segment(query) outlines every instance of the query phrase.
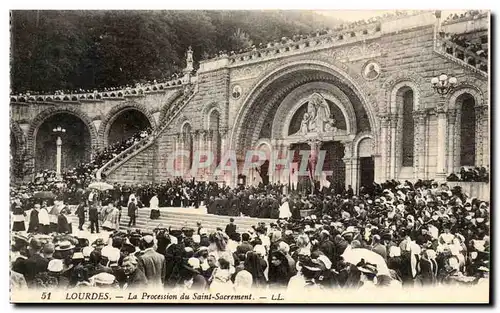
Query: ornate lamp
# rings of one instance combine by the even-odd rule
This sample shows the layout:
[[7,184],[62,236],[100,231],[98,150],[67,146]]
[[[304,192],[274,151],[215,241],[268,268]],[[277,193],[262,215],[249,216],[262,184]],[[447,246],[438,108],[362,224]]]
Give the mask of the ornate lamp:
[[453,76],[449,76],[443,73],[437,77],[433,77],[431,80],[431,84],[433,89],[440,95],[444,97],[448,94],[453,90],[457,83],[457,79]]

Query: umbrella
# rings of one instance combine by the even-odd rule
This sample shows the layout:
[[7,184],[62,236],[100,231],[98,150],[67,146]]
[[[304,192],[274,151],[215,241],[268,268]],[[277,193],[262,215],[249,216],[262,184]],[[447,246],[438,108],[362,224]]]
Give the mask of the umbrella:
[[354,265],[362,261],[360,259],[364,259],[366,263],[370,263],[377,266],[377,275],[384,275],[391,276],[386,262],[383,257],[376,253],[368,249],[360,248],[351,249],[347,248],[342,255],[342,256],[345,261]]
[[53,199],[57,196],[56,195],[49,191],[42,191],[34,194],[33,198],[38,199]]
[[100,191],[110,190],[114,189],[114,186],[105,182],[94,182],[90,184],[89,184],[88,188],[95,189],[96,189]]

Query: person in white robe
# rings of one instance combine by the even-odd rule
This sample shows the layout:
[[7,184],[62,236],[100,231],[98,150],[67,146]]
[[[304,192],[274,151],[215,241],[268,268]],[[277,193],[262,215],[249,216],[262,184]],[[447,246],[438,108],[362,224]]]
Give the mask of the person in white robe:
[[289,218],[291,217],[291,213],[288,200],[287,198],[283,198],[282,204],[281,205],[279,209],[279,216],[280,220],[282,218],[284,219]]

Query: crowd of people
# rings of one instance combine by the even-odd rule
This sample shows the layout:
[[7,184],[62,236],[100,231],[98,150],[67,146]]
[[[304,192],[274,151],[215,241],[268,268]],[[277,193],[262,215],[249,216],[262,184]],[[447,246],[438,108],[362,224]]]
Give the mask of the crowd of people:
[[[469,52],[474,55],[476,55],[487,60],[488,58],[488,48],[483,45],[488,42],[486,37],[486,42],[483,42],[483,39],[475,40],[470,40],[465,36],[461,34],[454,34],[446,33],[442,34],[443,38],[444,38],[464,49],[464,51]],[[467,55],[460,51],[455,51],[455,56],[460,58],[467,62],[471,65],[475,66],[481,70],[486,71],[488,70],[488,65],[486,61],[479,59],[471,58]],[[454,53],[453,47],[447,46],[445,45],[446,52],[450,54]]]
[[[106,234],[91,243],[85,235],[76,235],[70,230],[61,229],[60,224],[47,222],[45,211],[50,209],[45,202],[35,204],[40,226],[27,232],[19,231],[12,236],[11,281],[14,288],[78,288],[84,286],[121,288],[164,288],[182,291],[191,290],[207,290],[211,292],[225,292],[278,287],[290,290],[341,288],[400,288],[410,286],[431,286],[441,284],[470,285],[488,283],[490,243],[490,209],[489,202],[467,197],[458,186],[451,189],[444,183],[440,185],[433,181],[403,182],[389,181],[376,185],[367,192],[362,189],[357,195],[347,189],[343,194],[334,194],[327,188],[308,195],[298,192],[286,193],[279,185],[229,188],[178,180],[171,183],[168,190],[173,188],[182,194],[192,187],[207,198],[207,207],[219,210],[221,200],[228,200],[229,215],[250,215],[249,208],[258,212],[277,210],[276,223],[258,223],[250,229],[239,229],[232,219],[227,228],[209,232],[201,223],[197,229],[156,229],[153,233],[142,232],[129,222],[129,231],[120,230],[109,220]],[[100,215],[115,220],[119,212],[113,198],[98,199],[90,194],[78,209],[102,207]],[[177,200],[154,199],[159,190],[151,190],[153,184],[144,190],[149,191],[131,202],[146,201],[151,194],[150,206],[183,204]],[[16,198],[11,206],[16,213],[22,212]],[[70,214],[62,202],[55,203],[64,214]],[[248,200],[251,205],[242,205]]]
[[139,141],[153,134],[151,127],[136,133],[132,136],[117,142],[108,146],[96,154],[90,162],[82,162],[75,167],[62,172],[59,179],[54,170],[45,170],[37,172],[33,181],[20,183],[11,185],[10,190],[10,197],[19,199],[22,207],[26,209],[33,207],[33,197],[36,192],[46,191],[54,193],[54,198],[58,198],[71,205],[78,205],[83,197],[88,192],[87,187],[89,184],[96,180],[96,172],[109,161],[120,153]]
[[455,21],[474,19],[484,16],[485,12],[480,10],[470,10],[458,15],[457,13],[449,15],[445,20],[444,23],[457,22]]
[[447,181],[454,182],[460,181],[467,182],[489,182],[489,174],[486,169],[485,167],[481,167],[469,168],[462,167],[459,173],[454,173],[450,174],[447,178]]
[[124,93],[133,89],[141,89],[152,88],[156,85],[163,84],[178,80],[183,77],[183,73],[172,73],[168,79],[164,79],[159,81],[155,80],[142,80],[129,84],[122,86],[110,87],[106,87],[100,90],[95,89],[93,90],[82,89],[82,88],[73,90],[65,89],[67,90],[45,91],[36,91],[28,90],[24,92],[15,94],[11,92],[11,96],[16,96],[29,98],[30,97],[50,95],[58,96],[88,94],[95,94],[107,92],[120,91]]
[[222,58],[259,50],[296,42],[303,40],[326,35],[331,35],[363,26],[375,23],[380,21],[386,19],[408,15],[408,13],[404,11],[397,11],[394,13],[386,13],[382,15],[356,21],[346,24],[341,24],[333,28],[326,27],[328,28],[319,29],[306,34],[297,34],[290,37],[282,37],[281,39],[277,39],[271,42],[254,44],[246,48],[243,48],[236,51],[228,51],[222,50],[215,54],[209,55],[205,55],[203,59]]

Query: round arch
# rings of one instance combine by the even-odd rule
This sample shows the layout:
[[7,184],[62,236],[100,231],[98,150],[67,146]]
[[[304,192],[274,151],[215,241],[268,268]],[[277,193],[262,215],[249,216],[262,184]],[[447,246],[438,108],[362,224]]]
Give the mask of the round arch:
[[11,120],[10,123],[10,131],[11,133],[14,137],[18,146],[18,150],[20,148],[24,148],[25,146],[25,138],[26,140],[24,133],[17,122]]
[[341,68],[335,65],[330,62],[318,60],[298,60],[300,61],[289,62],[276,68],[270,72],[264,75],[261,79],[257,81],[248,93],[243,102],[243,104],[238,111],[232,128],[233,130],[229,141],[231,149],[238,149],[238,139],[241,135],[241,131],[239,126],[243,121],[251,107],[255,104],[255,101],[261,93],[267,89],[272,83],[285,76],[294,73],[298,73],[304,70],[312,70],[329,74],[346,85],[360,100],[367,115],[371,131],[377,133],[378,131],[377,120],[375,117],[374,110],[371,106],[369,99],[361,90],[360,84],[347,73],[347,69]]
[[485,104],[484,97],[482,91],[478,88],[472,85],[463,85],[458,88],[457,88],[448,96],[448,100],[449,108],[452,109],[459,109],[459,107],[457,107],[457,100],[461,95],[465,94],[469,94],[474,98],[475,102],[475,106],[477,107],[481,106]]
[[183,121],[180,127],[180,133],[183,134],[187,131],[192,131],[193,129],[191,124],[189,120],[187,120],[187,119]]
[[202,115],[203,119],[203,123],[204,129],[209,130],[210,128],[211,119],[211,115],[215,112],[218,114],[219,120],[219,127],[220,129],[220,124],[221,114],[220,110],[216,102],[212,102],[210,103],[204,107]]
[[353,143],[354,150],[353,152],[353,156],[354,158],[358,158],[359,156],[359,149],[360,145],[363,140],[368,139],[372,140],[371,145],[372,155],[375,155],[375,143],[373,135],[371,133],[363,132],[364,133],[360,133],[354,138]]
[[421,109],[420,99],[421,97],[419,86],[414,81],[405,80],[397,83],[392,86],[390,96],[388,100],[389,106],[389,113],[401,115],[403,110],[402,106],[402,102],[398,104],[398,95],[402,89],[407,88],[413,90],[413,111],[417,111]]
[[412,89],[414,94],[414,106],[415,110],[425,107],[425,103],[422,103],[423,89],[422,89],[425,83],[422,77],[413,72],[402,71],[395,74],[386,79],[382,85],[382,87],[385,91],[386,102],[390,107],[383,107],[380,113],[386,112],[395,113],[394,108],[396,108],[396,97],[397,93],[400,89],[404,87],[408,87]]
[[92,121],[88,115],[80,109],[71,107],[60,108],[52,107],[54,108],[49,108],[39,113],[34,119],[31,123],[28,131],[27,142],[27,147],[29,147],[31,155],[34,157],[35,156],[36,142],[36,138],[39,127],[49,118],[55,115],[63,113],[69,114],[74,116],[78,118],[87,126],[90,136],[91,148],[91,157],[96,150],[98,145],[98,133]]
[[100,126],[98,134],[99,142],[99,148],[103,148],[107,146],[109,132],[112,125],[115,120],[119,117],[122,112],[129,110],[134,110],[139,112],[143,114],[147,119],[153,130],[157,129],[156,128],[156,123],[154,118],[151,112],[144,105],[133,102],[126,102],[115,106],[107,113]]

